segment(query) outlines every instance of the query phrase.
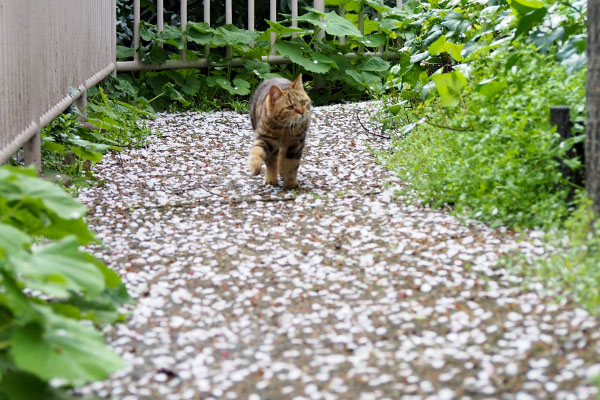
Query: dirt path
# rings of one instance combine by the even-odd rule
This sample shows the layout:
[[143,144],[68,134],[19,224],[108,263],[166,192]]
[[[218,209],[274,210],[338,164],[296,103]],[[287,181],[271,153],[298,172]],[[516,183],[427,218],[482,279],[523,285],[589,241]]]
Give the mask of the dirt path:
[[252,136],[248,116],[229,112],[162,115],[150,124],[164,134],[142,149],[107,157],[97,168],[97,175],[108,184],[82,192],[79,198],[91,207],[90,223],[107,246],[96,253],[121,274],[137,303],[128,322],[115,327],[109,334],[111,343],[129,365],[108,381],[89,385],[83,392],[116,399],[483,399],[593,399],[597,390],[588,378],[600,372],[600,321],[539,285],[532,291],[523,290],[521,279],[496,266],[499,255],[515,250],[532,257],[543,252],[535,232],[519,240],[509,233],[475,224],[466,225],[447,214],[406,204],[391,194],[400,182],[376,162],[370,149],[382,149],[389,144],[368,121],[374,102],[317,108],[299,175],[302,188],[297,194],[263,186],[262,177],[248,178],[245,163]]

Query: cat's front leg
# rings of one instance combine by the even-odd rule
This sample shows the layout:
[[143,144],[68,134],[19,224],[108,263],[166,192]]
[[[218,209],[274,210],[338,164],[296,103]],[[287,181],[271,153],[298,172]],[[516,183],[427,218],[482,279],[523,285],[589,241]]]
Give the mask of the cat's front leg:
[[300,143],[296,145],[288,147],[285,151],[280,151],[279,162],[279,172],[284,181],[284,188],[289,189],[298,188],[297,175],[300,163],[300,159],[302,155],[303,145]]
[[265,160],[266,169],[265,180],[265,184],[277,186],[278,184],[278,153],[276,153],[269,159]]

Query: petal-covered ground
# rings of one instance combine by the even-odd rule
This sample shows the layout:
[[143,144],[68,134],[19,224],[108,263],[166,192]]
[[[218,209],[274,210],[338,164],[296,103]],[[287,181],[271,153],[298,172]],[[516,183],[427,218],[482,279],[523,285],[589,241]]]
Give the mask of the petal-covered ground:
[[136,302],[129,320],[108,332],[109,342],[128,364],[108,381],[92,384],[80,392],[118,399],[534,399],[593,399],[597,391],[591,380],[600,373],[600,322],[570,301],[539,286],[525,290],[521,278],[496,265],[500,256],[514,251],[531,258],[544,254],[538,232],[517,234],[462,221],[445,213],[409,204],[393,193],[402,183],[375,160],[374,152],[390,145],[369,118],[378,103],[362,103],[316,108],[299,175],[301,189],[295,192],[264,186],[262,177],[248,177],[245,162],[253,137],[248,116],[231,112],[163,114],[149,124],[163,135],[154,137],[145,148],[107,156],[95,171],[107,184],[80,192],[80,199],[90,207],[89,222],[106,246],[94,250],[106,263],[121,274]]

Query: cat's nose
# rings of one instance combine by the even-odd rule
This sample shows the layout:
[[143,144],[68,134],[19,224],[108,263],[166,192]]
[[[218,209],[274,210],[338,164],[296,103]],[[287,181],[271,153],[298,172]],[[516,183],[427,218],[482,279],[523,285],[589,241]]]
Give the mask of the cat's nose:
[[297,107],[296,110],[296,112],[302,115],[304,114],[305,110],[303,107]]

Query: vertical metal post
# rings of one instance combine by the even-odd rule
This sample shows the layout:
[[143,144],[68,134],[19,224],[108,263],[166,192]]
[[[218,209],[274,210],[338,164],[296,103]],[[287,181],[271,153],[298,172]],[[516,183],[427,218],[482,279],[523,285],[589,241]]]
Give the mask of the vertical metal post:
[[[181,14],[181,28],[182,32],[186,32],[187,26],[187,21],[188,17],[187,12],[187,0],[181,0],[180,4]],[[185,37],[183,39],[183,47],[182,51],[181,56],[184,61],[187,59],[187,43]]]
[[[325,1],[323,0],[314,0],[314,8],[322,12],[325,12]],[[316,39],[319,40],[323,39],[325,36],[325,32],[326,31],[322,30],[317,34]]]
[[[204,0],[203,6],[204,10],[204,22],[210,25],[210,0]],[[204,55],[208,62],[208,58],[210,53],[210,45],[206,43],[204,51]]]
[[117,57],[116,53],[117,39],[117,7],[116,0],[112,0],[112,25],[113,29],[112,36],[112,46],[111,44],[112,57],[111,57],[114,63],[114,67],[112,75],[116,77],[117,75]]
[[[297,19],[298,15],[298,0],[292,0],[292,5],[291,9],[292,17],[292,27],[297,27],[298,25]],[[292,33],[292,37],[295,38],[297,37],[297,33]]]
[[[254,32],[255,17],[254,15],[255,9],[254,4],[254,0],[248,0],[248,28],[247,28],[250,32]],[[250,44],[251,47],[255,46],[253,40]]]
[[83,89],[80,96],[74,101],[74,105],[81,113],[80,117],[78,118],[80,122],[86,121],[87,117],[87,90]]
[[140,44],[140,35],[139,31],[140,19],[140,0],[134,0],[134,57],[134,61],[139,63],[139,56],[138,51]]
[[[230,0],[226,0],[225,5],[225,23],[228,24],[232,24],[232,1]],[[227,45],[226,50],[226,55],[227,59],[232,57],[232,47]]]
[[[164,0],[157,0],[157,30],[158,32],[162,32],[164,28]],[[163,47],[163,44],[161,42],[160,47]]]
[[32,138],[27,141],[24,147],[24,161],[25,165],[33,165],[37,168],[38,173],[41,172],[41,133],[38,123],[38,128],[35,134]]
[[[274,22],[276,22],[277,18],[276,5],[276,0],[270,0],[270,20]],[[275,32],[271,32],[270,37],[271,54],[275,54],[275,50],[274,46],[276,38]]]

